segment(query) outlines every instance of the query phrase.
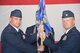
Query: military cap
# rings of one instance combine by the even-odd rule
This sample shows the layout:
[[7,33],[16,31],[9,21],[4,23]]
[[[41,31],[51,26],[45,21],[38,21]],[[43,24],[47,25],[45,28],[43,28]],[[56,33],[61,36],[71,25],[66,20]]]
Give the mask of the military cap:
[[22,12],[20,10],[16,9],[12,11],[11,12],[10,17],[13,16],[17,17],[22,18]]
[[74,13],[73,12],[69,10],[65,10],[64,12],[63,10],[62,17],[62,18],[66,18],[73,17],[74,19]]

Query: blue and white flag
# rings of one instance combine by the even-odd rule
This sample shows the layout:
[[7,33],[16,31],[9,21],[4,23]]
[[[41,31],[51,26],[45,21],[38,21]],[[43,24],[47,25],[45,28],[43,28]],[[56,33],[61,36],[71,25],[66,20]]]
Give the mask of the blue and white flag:
[[48,33],[52,31],[51,28],[51,27],[47,19],[46,11],[45,6],[45,0],[40,0],[39,7],[39,8],[36,12],[36,26],[38,27],[42,20],[44,27],[44,31],[45,29],[46,36],[48,36]]

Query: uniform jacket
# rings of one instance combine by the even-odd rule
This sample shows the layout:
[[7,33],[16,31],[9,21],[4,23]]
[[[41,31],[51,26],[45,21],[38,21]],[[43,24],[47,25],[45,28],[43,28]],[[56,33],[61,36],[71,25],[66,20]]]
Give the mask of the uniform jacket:
[[21,31],[20,29],[20,32],[17,32],[9,23],[7,27],[6,26],[2,33],[1,37],[2,47],[2,53],[36,53],[36,51],[35,47],[34,47],[31,45],[27,43],[25,43],[22,37],[22,33],[20,33]]
[[[45,39],[44,44],[51,48],[52,50],[56,50],[56,53],[80,53],[80,34],[79,31],[76,29],[76,27],[74,27],[68,31],[69,32],[61,37],[61,38],[58,44],[56,45],[51,40],[48,39],[47,38]],[[57,45],[57,48],[56,48]],[[56,49],[57,49],[57,50]]]

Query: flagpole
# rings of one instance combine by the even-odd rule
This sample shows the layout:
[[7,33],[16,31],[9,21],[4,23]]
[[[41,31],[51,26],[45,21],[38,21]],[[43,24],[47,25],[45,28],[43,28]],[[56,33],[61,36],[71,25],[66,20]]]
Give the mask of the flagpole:
[[[44,36],[47,36],[49,31],[50,31],[50,27],[48,23],[46,18],[44,17],[46,16],[45,12],[46,14],[45,9],[45,0],[40,0],[39,7],[39,8],[36,12],[36,22],[37,24],[35,25],[39,28],[39,27],[44,29],[44,30],[39,29],[38,31],[38,34],[41,40],[40,43],[40,45],[38,44],[37,50],[40,52],[44,51],[44,47],[43,43],[44,39]],[[45,26],[44,27],[40,27],[41,23],[43,25],[41,26]],[[44,31],[45,30],[45,33]]]

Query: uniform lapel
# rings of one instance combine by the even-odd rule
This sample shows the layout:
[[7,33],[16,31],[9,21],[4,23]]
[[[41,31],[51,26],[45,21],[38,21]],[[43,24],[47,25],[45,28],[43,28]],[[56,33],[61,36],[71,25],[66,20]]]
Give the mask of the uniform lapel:
[[62,35],[61,40],[65,40],[63,39],[65,38],[67,34],[65,33],[66,34]]
[[72,31],[76,30],[76,27],[74,27],[70,29],[67,34],[71,34],[72,32]]
[[35,24],[33,31],[33,35],[35,33],[37,33],[37,28]]

